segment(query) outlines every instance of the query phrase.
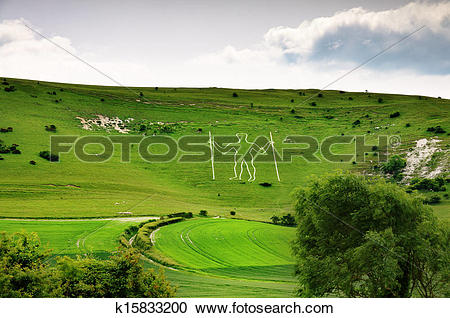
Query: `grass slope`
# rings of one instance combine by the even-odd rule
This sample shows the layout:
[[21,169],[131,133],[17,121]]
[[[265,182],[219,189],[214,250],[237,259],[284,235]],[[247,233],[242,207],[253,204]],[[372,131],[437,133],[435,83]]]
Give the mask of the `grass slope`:
[[[244,132],[249,134],[249,140],[272,131],[277,148],[281,146],[286,134],[312,135],[320,140],[329,135],[352,134],[367,134],[370,143],[379,134],[395,134],[401,136],[406,147],[415,139],[434,136],[426,131],[426,127],[440,125],[448,129],[450,101],[426,97],[352,92],[325,91],[322,98],[313,97],[317,90],[299,90],[306,95],[301,97],[298,90],[235,90],[212,88],[198,89],[176,88],[135,88],[143,93],[148,102],[123,88],[53,83],[14,79],[6,80],[18,89],[13,92],[0,91],[0,127],[14,127],[14,132],[1,134],[0,138],[8,144],[20,144],[21,155],[6,154],[0,164],[0,217],[59,217],[114,216],[119,212],[130,210],[136,215],[158,215],[182,211],[198,211],[203,208],[217,215],[227,215],[231,209],[237,211],[237,216],[250,219],[267,220],[274,214],[291,210],[289,195],[293,188],[304,183],[311,174],[319,175],[335,169],[359,169],[350,163],[309,163],[297,157],[292,164],[280,164],[279,169],[282,182],[277,182],[273,164],[257,163],[257,182],[251,183],[232,182],[228,180],[232,173],[232,164],[216,164],[216,181],[211,180],[210,163],[192,164],[180,164],[176,162],[153,164],[141,161],[134,148],[130,164],[121,164],[119,150],[109,162],[101,164],[88,164],[80,162],[70,153],[61,155],[61,163],[50,163],[38,157],[39,151],[49,149],[50,132],[44,130],[45,125],[56,124],[58,135],[120,134],[113,132],[83,130],[77,116],[93,118],[98,114],[114,117],[166,122],[180,122],[180,127],[171,135],[176,138],[188,134],[197,134],[198,127],[207,135],[209,130],[215,135]],[[258,182],[271,182],[273,186],[268,188],[259,187]],[[352,146],[338,146],[334,150],[341,153]],[[401,117],[389,118],[389,114],[399,110]],[[360,125],[351,127],[356,119],[362,120]],[[29,160],[36,160],[37,166],[30,165]],[[231,97],[236,91],[239,97]],[[373,129],[382,126],[382,131]],[[318,106],[310,105],[314,101]]]

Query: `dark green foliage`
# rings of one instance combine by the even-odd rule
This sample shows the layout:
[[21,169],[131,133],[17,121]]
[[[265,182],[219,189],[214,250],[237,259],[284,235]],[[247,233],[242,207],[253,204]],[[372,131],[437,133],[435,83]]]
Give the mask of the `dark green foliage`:
[[322,92],[321,94],[320,92],[317,96],[320,98],[324,97],[323,96]]
[[284,226],[293,226],[297,225],[296,222],[295,217],[289,213],[287,214],[282,216],[280,220],[280,224]]
[[199,215],[202,216],[207,216],[207,211],[205,210],[200,210]]
[[328,119],[332,119],[335,117],[331,115],[326,115],[325,118]]
[[359,120],[357,120],[352,123],[353,126],[360,125],[361,121]]
[[378,146],[374,145],[374,147],[373,145],[371,149],[373,150],[371,151],[375,151],[378,150]]
[[238,94],[235,92],[233,92],[232,96],[234,97],[238,97]]
[[411,179],[409,188],[413,190],[417,190],[438,191],[445,191],[445,182],[444,178],[440,177],[438,177],[434,179],[422,178],[415,178]]
[[410,123],[406,123],[405,127],[410,127],[412,125]]
[[271,183],[263,182],[264,183],[260,183],[258,184],[264,187],[270,187],[273,185]]
[[289,102],[294,103],[294,99],[290,99],[292,100]]
[[382,103],[383,101],[383,100],[380,96],[377,101],[379,102],[377,103]]
[[400,112],[396,111],[398,112],[393,112],[395,113],[390,114],[390,118],[395,118],[400,116]]
[[46,260],[49,252],[44,251],[36,234],[17,233],[13,234],[0,233],[0,297],[96,297],[174,297],[174,289],[170,286],[161,273],[157,273],[152,270],[145,271],[139,260],[141,256],[134,249],[120,250],[107,260],[100,260],[89,258],[72,259],[67,257],[57,259],[56,266],[51,266]]
[[277,216],[275,215],[270,218],[273,224],[279,224],[280,220],[281,219]]
[[348,100],[353,100],[353,98],[351,97],[349,97]]
[[180,217],[185,218],[191,218],[193,217],[193,213],[191,212],[179,212],[177,213],[169,214],[167,215],[169,219],[170,218]]
[[436,204],[440,202],[441,202],[441,197],[437,194],[432,194],[431,196],[427,197],[424,198],[423,201],[424,204]]
[[381,169],[384,173],[393,175],[394,178],[400,177],[400,174],[402,170],[406,167],[406,160],[397,155],[393,155],[387,162],[381,164]]
[[100,101],[103,102],[106,100],[103,98],[101,98]]
[[15,149],[10,152],[13,154],[21,154],[21,151],[19,149]]
[[48,151],[41,151],[39,154],[40,157],[47,160],[51,162],[58,162],[59,160],[59,156],[55,154],[53,154]]
[[237,215],[236,214],[236,212],[234,211],[230,211],[230,215],[233,216]]
[[163,226],[179,222],[185,219],[181,217],[175,217],[173,218],[165,219],[161,219],[157,221],[152,220],[141,225],[137,233],[133,246],[138,248],[143,251],[149,250],[153,245],[151,241],[150,237],[153,231],[162,226]]
[[11,87],[5,87],[4,90],[6,92],[12,92],[16,91],[16,88],[13,86],[9,86]]
[[145,96],[144,95],[143,92],[140,92],[139,95],[141,97]]
[[440,133],[446,133],[446,132],[441,126],[437,126],[435,127],[431,127],[427,128],[428,133],[429,132]]
[[56,126],[52,124],[52,125],[47,126],[49,125],[47,125],[45,126],[45,130],[48,131],[52,132],[56,132]]
[[291,109],[290,112],[292,114],[296,113],[295,112],[295,109]]
[[317,106],[317,103],[315,102],[313,102],[309,105],[313,106]]
[[298,294],[303,297],[334,297],[338,296],[353,297],[410,297],[414,295],[422,297],[448,296],[449,260],[448,246],[449,240],[448,228],[440,225],[430,209],[422,204],[422,200],[407,193],[397,185],[388,183],[380,179],[368,179],[363,176],[347,174],[340,174],[313,180],[308,187],[298,189],[295,196],[298,225],[297,236],[292,248],[298,263],[296,271],[299,282]]

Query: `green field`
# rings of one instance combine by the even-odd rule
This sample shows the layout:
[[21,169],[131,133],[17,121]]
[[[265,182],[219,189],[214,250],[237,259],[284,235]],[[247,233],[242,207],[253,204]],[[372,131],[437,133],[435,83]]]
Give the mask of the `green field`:
[[[214,136],[247,133],[250,141],[261,135],[268,136],[271,131],[278,151],[290,145],[283,142],[288,135],[307,135],[322,140],[328,136],[345,135],[365,135],[367,145],[375,145],[379,135],[395,135],[401,138],[402,144],[390,152],[404,154],[415,145],[415,140],[437,136],[426,128],[438,126],[450,131],[450,100],[428,97],[327,90],[318,98],[316,89],[280,90],[240,90],[216,88],[131,88],[136,94],[126,88],[55,83],[16,79],[4,79],[17,90],[7,93],[0,84],[0,128],[12,127],[14,131],[0,133],[0,139],[5,145],[17,144],[21,154],[0,154],[0,201],[0,231],[14,232],[22,230],[38,232],[43,243],[52,249],[54,254],[109,254],[116,248],[119,235],[127,226],[141,222],[104,219],[122,216],[121,212],[131,212],[131,217],[165,215],[171,213],[208,211],[208,216],[230,217],[230,211],[236,211],[235,218],[244,220],[198,218],[161,228],[157,233],[154,254],[174,264],[178,271],[166,269],[167,276],[177,286],[179,296],[239,296],[279,297],[293,295],[293,261],[290,255],[289,242],[293,236],[293,229],[245,220],[270,222],[271,216],[294,212],[290,195],[295,188],[306,184],[309,177],[339,170],[350,170],[357,173],[367,173],[375,157],[373,152],[368,153],[366,163],[320,161],[311,163],[301,157],[295,157],[292,163],[279,163],[280,183],[277,179],[273,163],[256,163],[257,177],[255,182],[248,182],[246,173],[241,181],[228,179],[233,176],[233,163],[215,163],[216,180],[212,180],[211,163],[180,163],[176,160],[165,163],[150,163],[142,160],[133,145],[130,163],[121,163],[120,147],[115,148],[113,157],[106,162],[97,164],[80,162],[72,152],[61,154],[59,164],[39,157],[39,151],[48,150],[51,135],[124,135],[116,131],[102,129],[84,130],[79,118],[96,119],[98,115],[134,119],[129,122],[130,134],[141,135],[140,125],[159,122],[174,127],[173,132],[156,132],[178,138],[187,135]],[[442,202],[432,206],[437,216],[442,219],[450,219],[449,186],[440,194]],[[444,152],[450,150],[450,138],[448,132],[437,135]],[[338,154],[350,151],[355,145],[335,145],[332,150]],[[47,125],[56,125],[56,133],[45,130]],[[87,147],[90,152],[101,151],[100,147]],[[270,187],[260,186],[262,182],[271,183]],[[147,261],[147,266],[160,267]],[[401,116],[390,118],[397,111]],[[156,133],[147,129],[147,136]],[[316,155],[323,160],[320,150]]]
[[174,225],[162,227],[156,234],[156,249],[164,255],[172,259],[183,268],[226,277],[241,278],[269,281],[293,281],[294,261],[290,252],[290,242],[294,237],[295,229],[257,222],[225,219],[201,219],[182,222]]
[[109,254],[117,249],[119,236],[128,226],[137,224],[143,221],[142,219],[136,220],[117,220],[0,220],[0,230],[12,233],[21,231],[34,232],[38,234],[42,244],[45,248],[50,249],[53,255],[72,255],[87,254],[96,255]]

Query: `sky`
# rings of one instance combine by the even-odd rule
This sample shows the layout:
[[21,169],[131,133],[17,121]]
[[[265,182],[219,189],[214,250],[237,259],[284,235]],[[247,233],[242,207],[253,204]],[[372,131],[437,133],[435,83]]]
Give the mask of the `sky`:
[[[324,0],[307,1],[299,0],[230,0],[226,1],[206,0],[183,1],[179,0],[131,0],[127,1],[107,0],[0,0],[0,76],[86,84],[140,86],[161,86],[256,88],[323,88],[359,65],[418,29],[423,28],[360,68],[328,87],[332,89],[426,95],[450,98],[450,1],[421,1],[385,0],[371,1],[349,0],[338,1]],[[78,57],[102,71],[118,83],[98,73],[29,29],[25,25],[29,26]]]

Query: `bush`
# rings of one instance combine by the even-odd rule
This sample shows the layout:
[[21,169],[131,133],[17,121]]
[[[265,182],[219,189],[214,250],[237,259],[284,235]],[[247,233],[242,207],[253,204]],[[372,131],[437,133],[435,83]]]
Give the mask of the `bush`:
[[141,97],[145,96],[144,95],[143,92],[140,92],[139,95]]
[[353,126],[360,125],[361,121],[359,119],[355,121],[352,123]]
[[4,90],[6,92],[12,92],[16,91],[16,88],[13,86],[9,86],[11,87],[5,87]]
[[273,224],[279,224],[280,220],[280,219],[279,217],[274,215],[274,216],[271,217],[271,220]]
[[32,165],[36,165],[36,162],[33,160],[32,160],[28,162]]
[[292,114],[296,113],[295,112],[295,109],[291,109],[290,112]]
[[323,96],[322,92],[321,94],[320,92],[317,96],[320,98],[324,97]]
[[434,179],[422,178],[413,178],[410,182],[410,186],[409,186],[412,190],[416,190],[437,191],[445,191],[445,181],[442,177],[438,177]]
[[407,128],[411,126],[411,124],[410,123],[406,123],[405,127],[407,127]]
[[15,149],[10,152],[13,154],[21,154],[21,151],[17,149]]
[[391,114],[390,113],[390,118],[395,118],[400,116],[400,114],[397,110],[397,112],[395,112]]
[[103,102],[106,100],[103,98],[101,98],[100,101]]
[[168,214],[167,216],[170,218],[180,217],[185,218],[191,218],[193,217],[193,213],[191,212],[177,212],[179,213]]
[[315,102],[313,102],[309,105],[313,106],[317,106],[317,103]]
[[46,124],[45,129],[47,131],[53,132],[56,132],[56,126],[52,124],[52,125],[47,126]]
[[232,97],[238,97],[238,94],[235,92],[233,92]]
[[270,187],[273,185],[271,183],[263,182],[264,183],[259,183],[260,186],[266,187]]
[[377,101],[379,102],[377,103],[382,103],[383,101],[383,100],[380,96]]
[[393,155],[387,162],[381,164],[381,169],[384,173],[391,174],[395,177],[399,175],[402,170],[406,167],[406,160],[397,155]]
[[234,211],[230,211],[230,215],[233,216],[237,215],[236,214],[236,212]]
[[432,194],[432,195],[423,199],[423,203],[426,204],[436,204],[440,202],[441,201],[441,197],[437,194]]
[[431,127],[427,128],[428,133],[429,132],[440,133],[446,133],[446,132],[441,126],[437,126],[435,127]]
[[59,156],[55,154],[53,154],[48,151],[41,151],[39,154],[40,157],[47,160],[51,162],[58,162],[59,160]]
[[353,98],[352,97],[348,97],[348,100],[353,100]]
[[200,210],[199,215],[202,216],[207,216],[207,211],[205,210]]

